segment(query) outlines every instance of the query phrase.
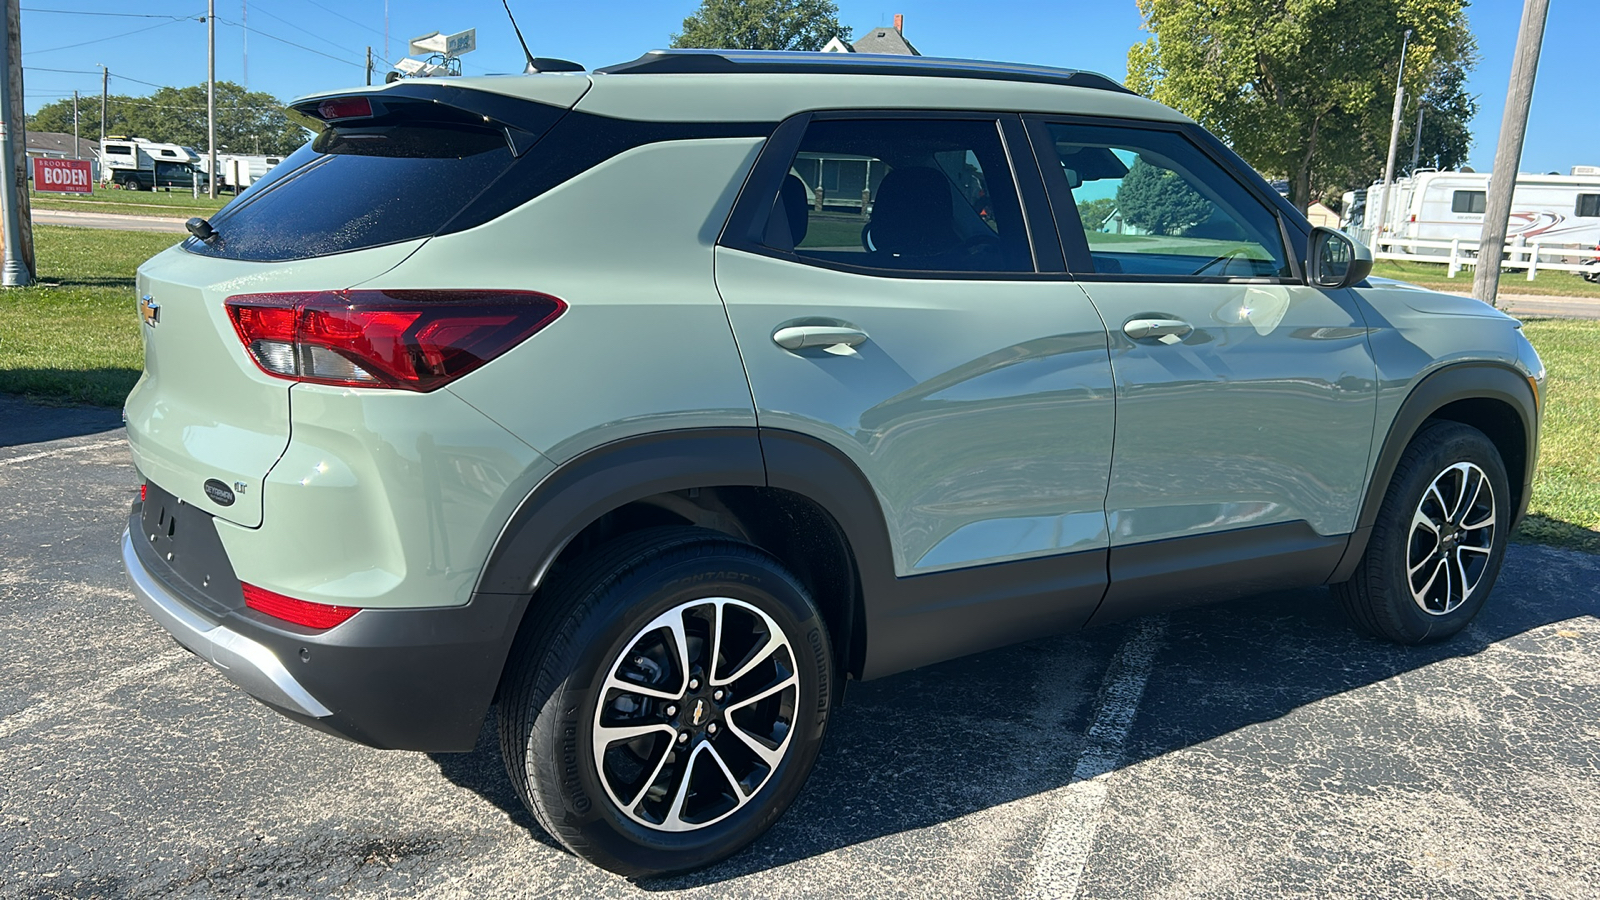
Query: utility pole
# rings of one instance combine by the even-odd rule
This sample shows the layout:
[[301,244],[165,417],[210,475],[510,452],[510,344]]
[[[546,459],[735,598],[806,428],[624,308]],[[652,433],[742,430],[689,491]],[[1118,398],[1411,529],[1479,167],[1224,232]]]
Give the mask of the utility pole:
[[3,244],[4,262],[0,269],[0,283],[5,287],[22,287],[33,283],[33,264],[31,225],[26,194],[26,153],[18,150],[25,147],[25,130],[21,116],[22,76],[20,45],[20,13],[18,0],[5,0],[0,7],[0,67],[0,228],[4,228],[0,240]]
[[1500,262],[1504,246],[1514,188],[1517,178],[1532,94],[1548,9],[1548,0],[1525,0],[1496,153],[1492,169],[1474,276],[1473,297],[1494,306],[1499,283]]
[[109,73],[107,68],[102,64],[102,92],[100,116],[100,144],[102,149],[106,138],[107,116],[108,82]]
[[1422,137],[1422,130],[1424,109],[1424,105],[1419,96],[1418,101],[1418,112],[1417,125],[1410,168],[1412,174],[1415,175],[1420,159],[1420,144]]
[[247,92],[248,90],[248,0],[241,0],[243,50],[242,59],[243,85]]
[[1397,76],[1395,99],[1392,118],[1392,126],[1386,165],[1371,235],[1372,249],[1375,253],[1381,250],[1381,235],[1385,222],[1397,150],[1397,145],[1402,113],[1404,65],[1409,40],[1413,33],[1412,29],[1407,29],[1404,34],[1399,69]]
[[208,0],[208,86],[207,99],[208,121],[208,192],[211,199],[217,198],[217,177],[215,86],[215,0]]
[[74,136],[74,159],[81,159],[81,148],[79,136],[79,93],[76,89],[73,94],[73,114]]
[[370,87],[372,83],[373,67],[372,48],[369,44],[366,49],[366,64],[365,68],[366,74],[366,85]]

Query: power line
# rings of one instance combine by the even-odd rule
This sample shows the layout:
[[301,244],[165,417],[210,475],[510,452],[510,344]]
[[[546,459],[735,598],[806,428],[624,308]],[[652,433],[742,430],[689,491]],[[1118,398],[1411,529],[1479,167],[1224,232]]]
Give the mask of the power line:
[[[364,64],[356,62],[296,43],[257,29],[250,29],[251,33],[336,61],[359,68],[364,68]],[[238,28],[244,28],[238,23],[227,20],[219,16],[216,20],[223,24]]]
[[[355,52],[348,47],[340,45],[297,24],[274,14],[266,9],[262,9],[258,2],[257,7],[257,13],[274,19],[290,27],[339,50],[349,53]],[[259,34],[259,29],[250,29],[246,26],[242,26],[248,31],[253,30]]]
[[59,51],[126,37],[175,24],[182,21],[191,21],[192,19],[186,17],[160,23],[148,27],[72,44],[40,50],[27,50],[27,54],[35,56],[39,54]]
[[21,7],[21,11],[57,14],[66,14],[105,17],[160,18],[180,21],[194,18],[191,16],[106,12]]

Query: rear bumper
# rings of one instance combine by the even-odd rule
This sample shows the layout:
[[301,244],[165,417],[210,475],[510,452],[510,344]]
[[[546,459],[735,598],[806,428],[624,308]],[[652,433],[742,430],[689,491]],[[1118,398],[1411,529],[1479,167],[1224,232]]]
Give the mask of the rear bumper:
[[122,540],[122,558],[136,598],[144,609],[183,646],[222,671],[227,678],[249,694],[273,706],[307,717],[318,719],[330,716],[332,712],[305,689],[268,648],[220,624],[209,621],[188,606],[158,580],[139,558],[129,531],[125,531]]
[[[241,689],[289,717],[323,731],[378,748],[460,753],[474,748],[528,600],[525,595],[475,594],[465,606],[421,609],[365,609],[338,627],[322,631],[301,628],[242,607],[225,609],[212,598],[193,598],[195,587],[176,575],[154,550],[125,531],[122,542],[123,562],[140,605],[182,645],[200,656]],[[140,511],[137,503],[129,524],[138,529]]]

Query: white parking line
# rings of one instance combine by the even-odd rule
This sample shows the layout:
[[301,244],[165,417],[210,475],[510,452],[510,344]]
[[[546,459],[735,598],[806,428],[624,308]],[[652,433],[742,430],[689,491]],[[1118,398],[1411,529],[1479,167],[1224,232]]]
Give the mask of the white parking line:
[[67,446],[20,456],[0,459],[0,467],[12,465],[39,459],[73,453],[107,448],[120,445],[126,446],[127,442],[122,438],[86,444]]
[[1086,734],[1086,744],[1067,786],[1061,789],[1062,803],[1052,817],[1036,854],[1030,896],[1055,900],[1069,900],[1076,897],[1088,857],[1093,846],[1108,788],[1102,776],[1113,770],[1119,762],[1166,628],[1166,616],[1151,616],[1140,620],[1112,657],[1097,703],[1095,714]]
[[61,716],[71,714],[102,700],[108,695],[122,687],[149,679],[191,654],[183,650],[169,650],[80,687],[46,699],[0,720],[0,741],[37,724]]

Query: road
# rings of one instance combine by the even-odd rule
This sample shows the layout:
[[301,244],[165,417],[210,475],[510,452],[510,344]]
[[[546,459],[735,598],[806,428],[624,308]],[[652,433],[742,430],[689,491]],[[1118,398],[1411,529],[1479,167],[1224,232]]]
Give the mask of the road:
[[46,209],[33,209],[31,215],[36,224],[58,225],[99,229],[180,233],[186,233],[185,219]]
[[122,576],[116,545],[136,484],[115,411],[43,408],[0,397],[0,647],[0,897],[643,897],[678,891],[694,897],[1594,897],[1600,863],[1600,558],[1546,548],[1516,545],[1486,613],[1464,634],[1442,646],[1402,649],[1355,636],[1319,590],[1291,592],[1052,638],[851,687],[816,772],[792,810],[754,847],[703,873],[632,883],[593,868],[559,850],[518,806],[494,750],[491,724],[473,754],[433,755],[372,751],[290,723],[240,693],[166,637],[135,606]]

